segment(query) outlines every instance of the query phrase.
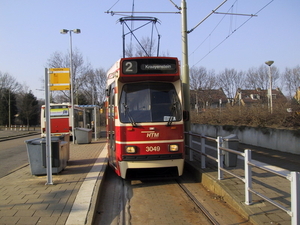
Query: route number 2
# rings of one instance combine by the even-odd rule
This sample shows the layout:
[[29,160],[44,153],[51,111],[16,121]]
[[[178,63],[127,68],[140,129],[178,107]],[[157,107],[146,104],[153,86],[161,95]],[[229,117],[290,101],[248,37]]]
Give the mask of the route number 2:
[[137,72],[137,62],[135,61],[124,61],[123,64],[123,73],[126,74],[136,74]]

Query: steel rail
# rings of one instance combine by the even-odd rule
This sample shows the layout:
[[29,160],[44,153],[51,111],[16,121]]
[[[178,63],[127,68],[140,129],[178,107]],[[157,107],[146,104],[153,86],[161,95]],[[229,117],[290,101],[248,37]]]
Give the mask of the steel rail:
[[176,181],[180,187],[194,203],[201,211],[206,217],[213,225],[219,225],[218,221],[214,218],[212,214],[208,212],[208,211],[197,199],[179,179],[176,179]]

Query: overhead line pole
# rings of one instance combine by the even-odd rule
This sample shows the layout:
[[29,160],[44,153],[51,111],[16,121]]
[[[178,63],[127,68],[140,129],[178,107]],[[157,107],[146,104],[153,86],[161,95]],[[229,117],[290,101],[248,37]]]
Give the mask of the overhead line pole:
[[[182,38],[182,57],[181,74],[183,85],[184,106],[184,110],[189,111],[190,111],[190,91],[189,74],[188,53],[188,42],[187,33],[188,35],[187,28],[187,9],[186,2],[187,1],[183,0],[181,2],[181,8],[182,28],[181,32]],[[185,131],[189,132],[190,130],[190,121],[186,121],[185,124]]]

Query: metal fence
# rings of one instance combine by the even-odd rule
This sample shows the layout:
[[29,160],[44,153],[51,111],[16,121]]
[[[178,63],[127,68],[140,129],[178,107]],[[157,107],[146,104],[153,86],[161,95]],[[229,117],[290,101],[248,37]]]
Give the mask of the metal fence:
[[0,126],[0,131],[13,131],[11,132],[20,131],[36,131],[40,132],[40,126],[31,126],[29,127],[25,125],[11,125],[10,127],[6,126]]
[[[224,138],[219,136],[215,139],[207,136],[190,132],[186,132],[189,137],[189,146],[185,146],[190,149],[189,153],[189,157],[190,161],[194,161],[194,151],[200,153],[201,157],[201,167],[203,170],[206,166],[206,158],[208,158],[216,162],[217,162],[218,172],[218,180],[224,179],[223,171],[235,177],[244,182],[245,186],[245,205],[252,205],[252,194],[256,195],[275,206],[284,211],[291,217],[291,224],[294,225],[300,224],[300,172],[283,171],[277,171],[270,169],[269,165],[252,159],[251,150],[246,149],[243,153],[236,150],[227,148],[224,147]],[[291,196],[290,209],[274,201],[263,194],[256,191],[252,188],[252,167],[256,167],[280,177],[284,178],[290,182],[291,192]],[[226,169],[223,164],[224,160],[225,153],[234,154],[243,158],[244,160],[244,177],[235,174],[230,170]],[[206,148],[218,151],[217,152],[217,158],[213,156],[206,153]],[[216,147],[206,144],[206,141],[215,143],[218,145]],[[193,144],[201,145],[200,151],[199,149],[192,148]]]

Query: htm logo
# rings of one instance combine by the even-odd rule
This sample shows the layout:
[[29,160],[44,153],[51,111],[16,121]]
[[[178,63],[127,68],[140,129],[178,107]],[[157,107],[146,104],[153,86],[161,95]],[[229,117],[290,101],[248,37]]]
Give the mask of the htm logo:
[[159,137],[159,133],[147,133],[146,137],[149,138],[158,138]]

